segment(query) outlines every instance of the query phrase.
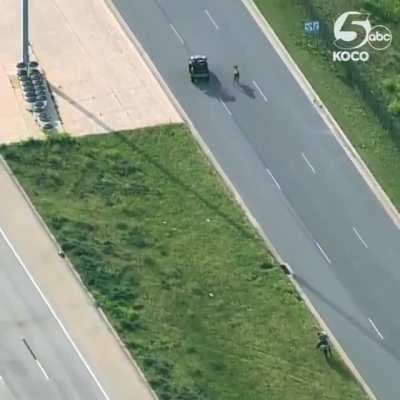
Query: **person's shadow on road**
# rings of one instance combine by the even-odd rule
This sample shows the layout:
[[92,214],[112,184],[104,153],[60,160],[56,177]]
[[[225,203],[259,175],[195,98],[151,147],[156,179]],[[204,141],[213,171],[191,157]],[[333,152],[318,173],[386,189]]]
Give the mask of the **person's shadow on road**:
[[241,91],[247,96],[253,99],[257,98],[256,97],[255,94],[255,90],[249,85],[241,83],[238,84],[238,85]]

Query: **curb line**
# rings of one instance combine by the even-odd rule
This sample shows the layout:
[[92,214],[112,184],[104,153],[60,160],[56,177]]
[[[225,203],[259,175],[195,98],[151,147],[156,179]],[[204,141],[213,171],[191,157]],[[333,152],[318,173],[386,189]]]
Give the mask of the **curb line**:
[[157,395],[150,385],[141,369],[121,339],[104,312],[100,306],[97,309],[102,319],[103,319],[109,330],[116,339],[121,349],[122,349],[126,356],[132,364],[140,377],[146,388],[150,393],[155,400],[159,400]]

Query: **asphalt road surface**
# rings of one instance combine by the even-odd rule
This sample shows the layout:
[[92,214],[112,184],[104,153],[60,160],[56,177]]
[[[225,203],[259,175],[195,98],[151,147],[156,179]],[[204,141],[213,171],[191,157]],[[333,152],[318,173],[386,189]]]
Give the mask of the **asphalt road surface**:
[[2,230],[0,230],[0,284],[1,296],[0,319],[1,334],[0,347],[0,400],[108,400],[84,361],[74,347],[63,327],[61,322],[49,306],[29,274]]
[[[400,245],[399,232],[319,115],[313,103],[308,99],[241,2],[237,0],[113,0],[118,11],[141,44],[257,220],[283,258],[294,270],[296,278],[371,388],[381,400],[400,399],[400,320],[397,314],[400,296],[400,272],[398,262]],[[208,55],[212,76],[210,84],[190,84],[187,67],[188,57],[193,54]],[[232,83],[233,64],[238,64],[241,72],[240,86]]]

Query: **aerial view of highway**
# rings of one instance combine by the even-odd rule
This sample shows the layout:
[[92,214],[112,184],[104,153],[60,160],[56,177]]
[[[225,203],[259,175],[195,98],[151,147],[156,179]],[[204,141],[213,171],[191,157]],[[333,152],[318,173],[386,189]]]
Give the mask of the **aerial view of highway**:
[[[396,311],[400,298],[400,229],[398,184],[400,109],[400,84],[396,74],[400,9],[396,1],[368,1],[217,0],[104,0],[99,7],[96,1],[45,0],[40,6],[23,1],[21,9],[10,11],[4,21],[23,23],[22,60],[11,39],[2,46],[0,85],[4,90],[1,141],[0,197],[4,205],[0,215],[1,294],[0,399],[124,400],[129,399],[237,399],[247,393],[250,399],[364,399],[395,400],[400,398],[400,323]],[[35,94],[42,75],[48,96],[43,107],[33,98]],[[260,274],[260,262],[271,276]],[[253,364],[255,372],[239,372]],[[57,40],[67,44],[58,50]]]

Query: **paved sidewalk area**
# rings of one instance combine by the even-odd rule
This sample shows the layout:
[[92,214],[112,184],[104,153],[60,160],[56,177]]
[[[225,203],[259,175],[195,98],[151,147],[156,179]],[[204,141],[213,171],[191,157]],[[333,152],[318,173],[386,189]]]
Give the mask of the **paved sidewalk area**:
[[1,190],[0,227],[3,229],[56,313],[61,319],[64,325],[104,388],[111,400],[154,400],[139,372],[130,361],[101,317],[65,260],[58,256],[57,249],[25,199],[5,169],[4,164],[0,161],[0,184]]
[[[30,137],[37,138],[43,138],[44,134],[40,130],[34,121],[31,114],[25,110],[24,100],[21,91],[16,89],[16,78],[7,74],[4,65],[0,65],[0,144],[19,141]],[[0,32],[1,30],[1,13],[0,15]],[[0,59],[1,59],[3,55],[0,49]],[[0,39],[0,47],[1,49],[2,43]]]
[[[65,131],[75,135],[97,133],[181,121],[180,117],[147,66],[110,11],[102,0],[42,0],[30,2],[30,40],[33,53],[45,70],[48,80],[53,88]],[[13,0],[0,0],[0,88],[2,95],[0,99],[0,144],[30,137],[41,137],[42,133],[28,120],[30,116],[18,99],[10,79],[15,73],[15,65],[20,59],[20,7],[22,2]]]

